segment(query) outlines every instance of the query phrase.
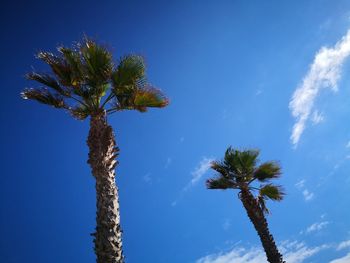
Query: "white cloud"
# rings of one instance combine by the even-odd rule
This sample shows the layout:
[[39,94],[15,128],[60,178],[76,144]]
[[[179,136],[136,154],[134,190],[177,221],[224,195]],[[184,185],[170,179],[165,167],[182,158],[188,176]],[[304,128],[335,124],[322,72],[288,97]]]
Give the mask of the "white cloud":
[[304,189],[302,193],[304,197],[305,201],[309,201],[313,199],[314,197],[314,193],[310,192],[308,189]]
[[209,169],[211,165],[211,163],[215,160],[212,158],[203,157],[198,166],[191,172],[192,178],[190,182],[186,188],[187,188],[197,183],[202,177]]
[[350,253],[347,254],[347,255],[341,258],[336,259],[329,262],[330,263],[349,263],[350,261]]
[[264,253],[261,249],[253,248],[249,250],[247,250],[243,248],[235,248],[230,251],[226,253],[221,253],[209,255],[204,257],[197,260],[196,263],[259,263],[266,262],[266,257]]
[[214,161],[214,159],[212,158],[203,157],[197,166],[191,173],[192,177],[188,184],[184,187],[180,193],[178,198],[171,203],[171,206],[176,206],[178,202],[182,199],[185,193],[198,182],[209,169],[211,165],[212,161]]
[[337,83],[341,76],[341,71],[344,61],[350,54],[350,29],[335,46],[331,48],[322,47],[317,53],[311,66],[308,72],[304,78],[300,86],[295,91],[290,101],[289,106],[293,116],[296,120],[292,130],[291,140],[294,146],[298,144],[300,137],[305,129],[306,125],[314,106],[314,102],[321,89],[325,88],[329,88],[336,92],[337,88]]
[[295,187],[301,191],[302,191],[303,196],[305,201],[309,201],[313,199],[314,195],[315,194],[311,192],[305,187],[305,183],[306,181],[307,180],[303,179],[301,180],[295,184]]
[[336,249],[338,250],[338,251],[343,249],[348,248],[350,247],[350,240],[346,240],[348,241],[344,241],[339,244]]
[[[267,262],[265,254],[262,249],[253,247],[255,248],[246,249],[242,247],[236,247],[227,252],[222,252],[214,254],[208,255],[197,260],[196,263],[260,263]],[[314,255],[323,249],[327,248],[329,246],[323,245],[311,248],[306,246],[303,242],[292,241],[284,241],[279,248],[284,255],[284,260],[289,263],[302,263],[306,259]]]
[[328,221],[324,221],[322,222],[317,222],[309,226],[306,230],[307,233],[316,232],[314,231],[319,231],[327,226],[329,223]]
[[324,121],[324,116],[321,112],[320,114],[317,110],[313,112],[312,117],[311,119],[313,124],[315,125],[320,123]]
[[303,180],[305,179],[301,180],[294,185],[300,190],[304,188],[305,184],[305,180]]

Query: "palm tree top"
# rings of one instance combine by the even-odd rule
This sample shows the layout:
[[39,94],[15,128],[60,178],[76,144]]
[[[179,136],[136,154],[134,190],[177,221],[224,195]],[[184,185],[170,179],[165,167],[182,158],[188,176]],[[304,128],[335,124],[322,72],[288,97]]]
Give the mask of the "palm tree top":
[[113,62],[112,55],[110,51],[105,47],[88,38],[85,37],[82,42],[76,44],[70,48],[61,46],[57,48],[58,52],[55,54],[48,52],[38,52],[37,58],[48,64],[51,70],[51,73],[33,72],[27,74],[26,78],[40,83],[43,87],[35,88],[26,88],[21,94],[24,99],[32,99],[51,106],[69,111],[73,117],[80,119],[84,119],[105,109],[108,114],[123,110],[136,110],[144,113],[150,107],[156,107],[160,108],[168,105],[169,101],[160,90],[153,87],[147,82],[145,71],[146,67],[145,62],[142,56],[132,54],[121,57],[117,63]]
[[[209,189],[233,189],[254,191],[258,191],[257,200],[265,212],[268,212],[265,205],[265,201],[268,199],[275,201],[281,201],[285,194],[281,186],[273,184],[269,181],[280,177],[281,173],[281,168],[278,162],[274,161],[269,161],[259,164],[259,150],[252,149],[246,150],[239,150],[229,147],[226,151],[223,160],[219,161],[212,161],[211,168],[216,171],[215,177],[207,180],[206,184]],[[260,182],[260,185],[254,187],[254,182]]]

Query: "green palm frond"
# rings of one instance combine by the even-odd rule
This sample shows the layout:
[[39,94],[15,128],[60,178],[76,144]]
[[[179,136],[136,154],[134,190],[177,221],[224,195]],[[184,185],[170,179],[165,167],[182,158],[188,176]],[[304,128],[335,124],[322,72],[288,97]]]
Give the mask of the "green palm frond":
[[267,185],[262,186],[259,191],[259,196],[265,199],[270,199],[274,201],[281,201],[283,198],[285,194],[281,186],[279,186],[271,184],[267,184]]
[[161,91],[150,86],[147,82],[145,72],[145,63],[143,57],[136,55],[129,55],[122,58],[116,69],[112,75],[112,90],[116,97],[115,110],[137,110],[141,112],[147,111],[147,108],[152,107],[162,108],[168,105],[169,101]]
[[231,188],[236,188],[236,185],[232,180],[224,178],[225,177],[220,176],[216,178],[209,179],[206,181],[206,185],[208,189],[221,189],[223,190]]
[[116,95],[125,93],[125,89],[135,89],[140,86],[141,82],[145,81],[145,72],[146,66],[143,57],[136,55],[127,55],[121,59],[116,69],[113,73],[112,78],[113,84],[113,88]]
[[[169,101],[160,90],[151,87],[147,82],[145,75],[145,63],[142,57],[137,55],[130,55],[122,57],[117,66],[115,67],[112,59],[112,55],[106,47],[100,45],[88,38],[85,38],[81,43],[77,43],[70,48],[62,46],[58,47],[58,53],[54,54],[49,52],[39,52],[36,57],[45,62],[52,69],[50,74],[33,72],[26,75],[27,79],[36,81],[48,88],[35,90],[31,89],[24,90],[23,94],[23,98],[34,99],[42,103],[48,104],[58,108],[66,108],[70,112],[72,116],[79,119],[83,119],[93,112],[104,110],[107,103],[114,102],[112,108],[106,110],[107,114],[122,110],[137,110],[144,113],[150,107],[156,107],[161,108],[167,106]],[[65,100],[70,103],[70,106],[65,105]]]
[[56,108],[63,108],[68,110],[69,106],[65,104],[64,99],[58,94],[53,94],[46,89],[25,89],[21,94],[22,98],[24,99],[28,99],[35,100],[41,103],[45,104],[50,105]]
[[[80,49],[82,63],[84,66],[85,72],[86,84],[94,88],[98,88],[102,86],[107,83],[110,79],[112,74],[113,68],[112,56],[110,52],[104,47],[100,45],[89,39],[85,39],[85,42],[81,44]],[[101,91],[96,91],[97,95]]]
[[230,174],[230,172],[226,165],[221,162],[217,161],[213,161],[211,164],[211,168],[217,172],[222,176],[225,178],[230,179],[234,179]]
[[232,172],[236,174],[237,177],[241,177],[241,179],[245,180],[249,180],[257,162],[257,158],[259,154],[259,150],[246,150],[242,151],[236,150],[231,147],[230,147],[225,151],[224,163]]
[[266,162],[260,165],[254,172],[254,178],[262,182],[264,182],[271,179],[278,178],[281,174],[281,169],[280,165],[276,162],[272,161],[268,162]]

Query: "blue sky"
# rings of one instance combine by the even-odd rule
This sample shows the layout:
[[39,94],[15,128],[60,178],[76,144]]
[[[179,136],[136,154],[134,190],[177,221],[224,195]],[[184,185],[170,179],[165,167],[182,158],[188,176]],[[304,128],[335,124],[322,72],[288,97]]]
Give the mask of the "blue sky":
[[29,262],[94,262],[93,245],[90,235],[95,226],[95,202],[94,181],[86,162],[88,123],[74,120],[64,113],[20,98],[19,92],[30,85],[22,76],[32,68],[46,70],[44,66],[33,58],[38,50],[54,50],[58,44],[69,45],[86,34],[110,46],[116,59],[129,52],[146,56],[149,81],[164,91],[172,101],[169,107],[142,114],[135,112],[124,112],[110,116],[121,152],[117,169],[117,182],[120,188],[121,212],[125,253],[129,263],[149,262],[162,263],[256,263],[265,261],[258,238],[234,192],[206,190],[203,182],[213,174],[208,169],[209,160],[221,159],[228,145],[242,148],[251,147],[261,149],[261,160],[279,160],[283,168],[283,176],[279,181],[288,193],[283,203],[268,203],[272,214],[268,218],[270,229],[289,263],[339,263],[350,262],[350,213],[349,209],[350,167],[350,39],[350,2],[343,0],[291,1],[151,1],[36,1],[7,1],[2,4],[0,14],[2,32],[0,68],[1,72],[2,102],[0,106],[1,183],[0,258],[6,263]]

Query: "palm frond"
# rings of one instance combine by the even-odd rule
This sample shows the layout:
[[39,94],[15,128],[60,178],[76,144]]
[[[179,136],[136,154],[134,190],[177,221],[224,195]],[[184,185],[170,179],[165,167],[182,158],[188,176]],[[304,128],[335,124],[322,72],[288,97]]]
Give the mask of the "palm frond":
[[69,66],[70,70],[70,74],[71,86],[75,87],[75,88],[85,84],[85,74],[83,66],[81,59],[81,55],[79,50],[77,47],[71,48],[64,47],[62,46],[63,47],[58,47],[58,51],[61,53],[64,60],[67,65]]
[[80,105],[74,108],[71,108],[69,111],[73,117],[79,120],[83,120],[87,118],[90,114],[90,110],[86,107],[84,105]]
[[220,176],[216,178],[209,179],[206,181],[206,185],[208,189],[221,189],[223,190],[231,188],[235,188],[236,186],[236,184],[231,180],[225,178],[221,176]]
[[217,172],[222,176],[225,178],[230,179],[235,179],[230,176],[230,172],[228,168],[224,163],[217,161],[213,161],[211,164],[211,168]]
[[246,181],[249,180],[257,162],[257,158],[259,154],[259,150],[246,150],[242,151],[234,149],[230,147],[225,151],[224,163],[234,174],[242,180]]
[[135,110],[136,109],[142,112],[148,111],[147,110],[147,108],[152,107],[161,108],[166,107],[169,103],[169,101],[165,96],[160,90],[154,88],[148,87],[149,88],[138,89],[135,94],[134,103]]
[[30,80],[33,80],[45,85],[46,86],[51,88],[58,92],[60,95],[65,96],[69,96],[69,91],[61,86],[55,78],[48,74],[42,73],[32,72],[27,74],[26,73],[26,78]]
[[53,94],[49,91],[47,89],[43,88],[44,89],[25,89],[21,94],[22,98],[25,99],[30,99],[38,101],[38,102],[52,106],[56,108],[61,108],[68,109],[69,107],[64,101],[63,97],[58,94]]
[[73,86],[74,80],[73,78],[72,80],[72,70],[65,60],[49,52],[39,52],[37,56],[38,58],[42,60],[50,66],[53,72],[57,77],[60,83],[64,86],[69,87]]
[[113,73],[112,78],[114,91],[118,96],[118,93],[124,93],[124,91],[117,91],[120,89],[124,89],[125,87],[129,87],[129,89],[135,89],[140,86],[140,82],[145,81],[145,67],[146,69],[145,63],[143,57],[136,55],[127,55],[121,59],[116,69]]
[[280,165],[277,162],[271,161],[261,164],[254,172],[254,178],[255,178],[260,181],[263,182],[267,181],[271,179],[278,178],[281,174],[281,169]]
[[285,194],[281,186],[279,186],[271,184],[267,184],[263,186],[262,186],[259,191],[259,196],[260,196],[265,199],[270,199],[274,201],[281,201],[283,198]]
[[[84,65],[86,76],[85,75],[87,84],[91,87],[97,88],[102,86],[107,83],[110,79],[112,74],[113,69],[112,54],[104,47],[89,39],[85,39],[84,43],[81,44],[80,49],[81,57]],[[99,95],[100,91],[96,90],[96,95]]]

